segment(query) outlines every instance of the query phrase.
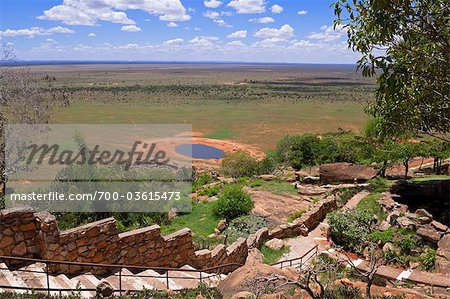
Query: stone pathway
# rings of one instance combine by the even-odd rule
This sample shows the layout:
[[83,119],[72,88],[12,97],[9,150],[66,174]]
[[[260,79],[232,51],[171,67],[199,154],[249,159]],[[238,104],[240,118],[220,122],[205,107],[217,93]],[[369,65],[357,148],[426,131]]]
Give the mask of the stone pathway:
[[[285,245],[290,246],[290,251],[284,254],[279,260],[287,260],[299,257],[303,255],[314,247],[314,246],[319,245],[319,251],[323,251],[330,247],[330,243],[327,237],[326,233],[328,225],[325,220],[321,223],[313,230],[306,236],[297,236],[299,237],[285,239]],[[370,192],[366,190],[362,190],[351,198],[343,208],[349,209],[355,207],[360,201],[362,199],[370,193]]]

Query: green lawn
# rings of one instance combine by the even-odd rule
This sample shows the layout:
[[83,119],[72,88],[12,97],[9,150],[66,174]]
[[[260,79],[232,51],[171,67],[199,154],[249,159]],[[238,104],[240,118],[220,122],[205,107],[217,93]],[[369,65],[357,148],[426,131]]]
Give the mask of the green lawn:
[[264,181],[262,180],[258,183],[262,184],[258,188],[265,191],[268,191],[275,194],[282,195],[287,193],[288,194],[296,195],[298,194],[298,190],[297,190],[293,187],[292,183],[281,181]]
[[444,180],[450,180],[450,176],[448,175],[429,175],[427,176],[415,178],[412,179],[413,182],[425,182],[429,181]]
[[275,250],[263,245],[261,248],[261,252],[263,256],[264,260],[262,261],[266,264],[271,264],[277,262],[285,253],[289,252],[289,246],[285,246],[281,249],[279,250]]
[[385,219],[387,215],[383,212],[382,208],[378,202],[378,201],[382,195],[382,193],[378,192],[373,192],[362,199],[358,204],[356,208],[359,210],[371,212],[369,213],[376,215],[381,219]]
[[[214,233],[214,229],[217,225],[221,218],[213,214],[213,203],[203,202],[205,203],[194,203],[192,207],[192,212],[188,214],[178,216],[173,219],[170,224],[161,226],[161,230],[163,234],[169,234],[184,228],[186,227],[190,228],[193,234],[195,240],[198,244],[203,241],[207,239],[208,235]],[[211,242],[214,243],[215,239],[211,239]]]
[[213,100],[209,103],[172,104],[169,99],[166,103],[149,103],[144,101],[139,103],[123,103],[111,102],[107,104],[82,102],[73,104],[68,107],[58,109],[52,122],[56,123],[77,124],[75,123],[88,124],[192,124],[193,131],[200,132],[209,137],[219,139],[229,139],[258,146],[263,150],[274,148],[279,139],[288,134],[298,134],[308,132],[336,131],[340,128],[348,130],[359,131],[368,118],[364,113],[364,104],[352,102],[331,102],[309,101],[286,104],[281,102],[251,103],[246,102],[226,103]]

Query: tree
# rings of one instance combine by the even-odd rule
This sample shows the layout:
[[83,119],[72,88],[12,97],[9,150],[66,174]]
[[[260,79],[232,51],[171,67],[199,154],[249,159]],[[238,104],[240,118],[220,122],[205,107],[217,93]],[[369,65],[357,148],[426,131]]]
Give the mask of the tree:
[[[5,156],[5,128],[6,124],[45,124],[49,122],[51,115],[54,106],[58,104],[66,101],[65,94],[50,92],[50,94],[45,94],[38,89],[37,82],[29,68],[14,66],[16,59],[13,49],[9,46],[3,44],[1,49],[0,58],[0,183],[5,184],[6,176],[20,167],[19,162],[12,161],[8,161],[8,169],[6,169]],[[26,134],[34,135],[35,129],[27,130],[25,129],[21,136],[22,141],[26,139]]]
[[334,4],[334,12],[336,16],[335,27],[341,28],[347,31],[349,48],[362,54],[362,58],[358,62],[358,67],[364,76],[377,76],[378,86],[375,99],[367,108],[367,112],[380,120],[380,127],[384,133],[390,136],[396,136],[400,133],[410,132],[414,133],[421,132],[446,139],[437,133],[450,133],[450,5],[448,0],[389,1],[379,0],[337,0]]
[[277,145],[276,154],[279,160],[279,162],[287,164],[295,169],[300,170],[304,166],[312,166],[317,165],[320,151],[320,139],[316,135],[312,134],[304,134],[302,135],[286,136],[281,139]]

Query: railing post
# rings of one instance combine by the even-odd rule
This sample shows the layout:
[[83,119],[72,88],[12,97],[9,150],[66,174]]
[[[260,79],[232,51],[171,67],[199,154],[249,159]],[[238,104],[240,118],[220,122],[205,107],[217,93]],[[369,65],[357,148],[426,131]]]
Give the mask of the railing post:
[[202,283],[202,272],[201,271],[199,272],[200,278],[200,283]]
[[47,287],[47,291],[49,297],[50,295],[50,286],[49,275],[49,271],[48,262],[44,263],[46,264],[46,273]]
[[167,270],[166,273],[166,284],[168,291],[170,289],[169,280],[169,270]]
[[283,269],[283,260],[280,265],[280,269]]
[[122,293],[122,276],[121,271],[122,273],[122,268],[119,268],[119,293],[121,297]]

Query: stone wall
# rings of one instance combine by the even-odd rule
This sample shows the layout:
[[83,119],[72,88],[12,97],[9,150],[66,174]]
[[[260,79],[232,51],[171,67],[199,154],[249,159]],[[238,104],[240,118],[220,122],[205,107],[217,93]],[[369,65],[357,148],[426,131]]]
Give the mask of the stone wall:
[[[64,231],[59,230],[54,216],[47,212],[34,213],[30,208],[2,210],[0,214],[0,255],[35,258],[62,261],[88,263],[132,265],[155,267],[172,267],[177,268],[188,264],[199,269],[203,269],[230,263],[244,264],[248,250],[246,240],[241,238],[228,247],[219,245],[211,251],[207,250],[195,251],[191,231],[186,228],[169,235],[162,236],[158,224],[124,233],[117,232],[115,218],[109,218]],[[86,270],[102,273],[101,269],[84,269],[77,265],[53,265],[50,270],[68,274]],[[226,269],[221,272],[226,272],[232,269]]]
[[337,208],[337,198],[333,195],[331,195],[321,200],[313,206],[299,218],[298,218],[292,223],[285,224],[281,225],[270,231],[269,230],[268,239],[278,238],[279,239],[295,236],[301,235],[306,236],[308,233],[310,231],[317,227],[323,219],[325,219],[326,215]]

